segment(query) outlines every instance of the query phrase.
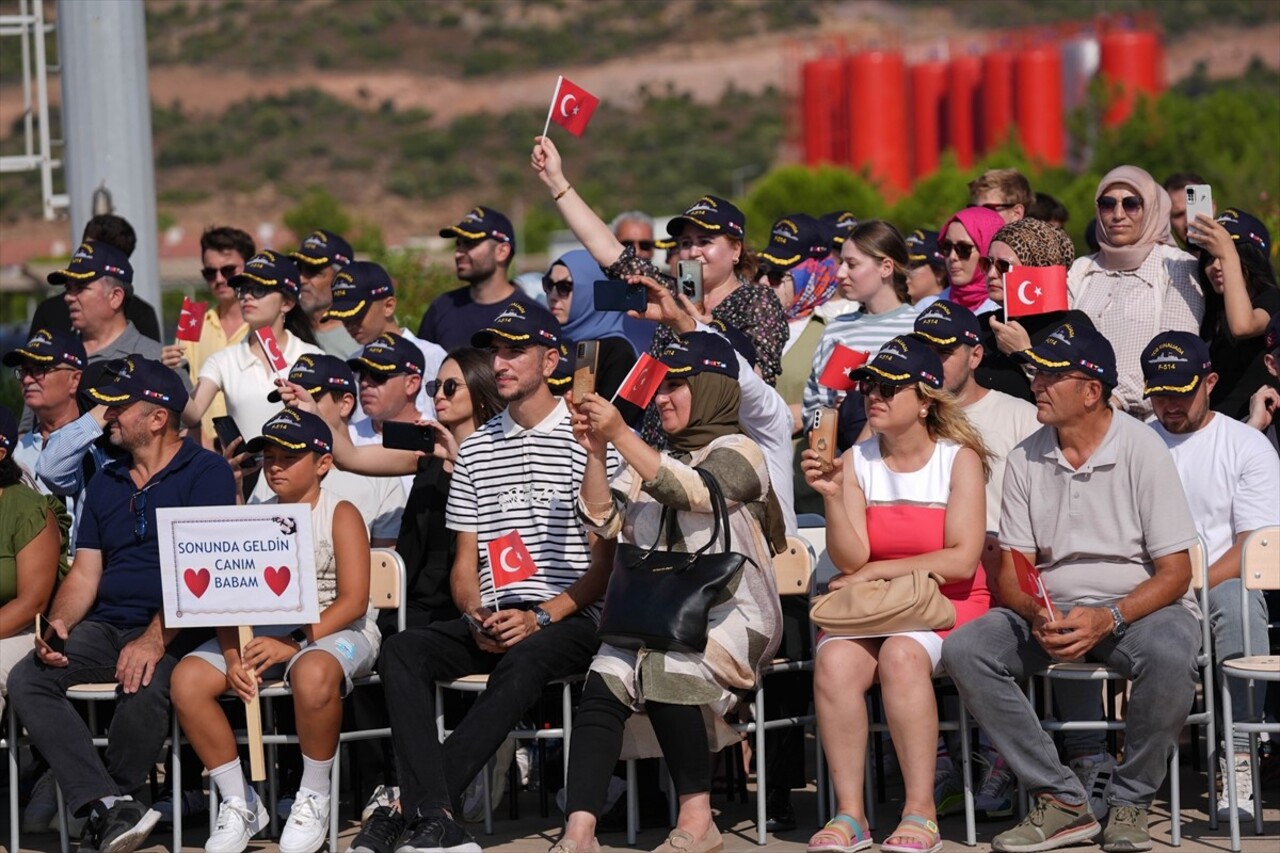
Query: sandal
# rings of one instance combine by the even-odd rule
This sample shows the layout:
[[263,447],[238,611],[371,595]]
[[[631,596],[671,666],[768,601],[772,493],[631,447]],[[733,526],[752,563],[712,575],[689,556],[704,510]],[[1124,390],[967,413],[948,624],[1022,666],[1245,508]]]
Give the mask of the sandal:
[[853,818],[846,814],[838,814],[824,825],[824,827],[811,837],[806,848],[808,853],[859,853],[870,848],[873,843],[870,832],[866,830]]
[[[897,828],[880,846],[881,853],[937,853],[942,850],[943,844],[936,822],[917,815],[908,814],[903,816]],[[905,841],[905,843],[889,843],[895,838]]]

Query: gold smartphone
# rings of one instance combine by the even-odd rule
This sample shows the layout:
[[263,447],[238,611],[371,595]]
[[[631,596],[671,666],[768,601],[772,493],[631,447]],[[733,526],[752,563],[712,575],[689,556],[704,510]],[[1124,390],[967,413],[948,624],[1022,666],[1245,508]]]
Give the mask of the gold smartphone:
[[572,391],[572,400],[575,405],[580,405],[586,393],[595,393],[599,340],[580,341],[576,344]]
[[838,412],[835,408],[821,407],[816,411],[813,423],[808,435],[809,439],[809,447],[816,452],[822,465],[823,471],[829,471],[833,466],[836,447],[836,433],[838,421]]

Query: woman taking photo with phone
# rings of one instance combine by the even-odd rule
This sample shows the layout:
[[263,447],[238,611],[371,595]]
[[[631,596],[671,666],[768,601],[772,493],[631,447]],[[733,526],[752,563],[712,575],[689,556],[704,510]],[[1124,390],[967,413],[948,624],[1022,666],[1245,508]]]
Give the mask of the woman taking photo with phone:
[[554,262],[543,277],[542,286],[547,298],[547,307],[561,325],[563,340],[572,362],[578,342],[598,341],[595,376],[595,392],[607,399],[611,399],[636,361],[636,351],[626,336],[623,312],[597,310],[595,306],[594,285],[603,275],[599,265],[585,249],[567,252]]
[[[760,666],[771,660],[780,634],[780,606],[772,568],[770,522],[781,518],[768,507],[772,497],[761,448],[740,432],[738,362],[731,346],[716,334],[695,332],[682,337],[659,356],[669,371],[655,398],[663,429],[669,438],[670,452],[660,453],[633,434],[611,403],[597,395],[587,395],[574,414],[574,430],[588,454],[578,507],[592,533],[648,548],[656,541],[673,551],[694,552],[711,541],[716,516],[712,492],[698,472],[712,475],[727,503],[731,549],[747,559],[709,611],[706,652],[648,650],[642,653],[604,643],[593,661],[574,723],[567,793],[565,833],[552,853],[593,853],[600,849],[594,837],[609,778],[623,748],[625,728],[638,758],[664,755],[670,769],[679,801],[678,823],[656,853],[717,853],[724,848],[710,810],[711,754],[739,738],[723,718],[756,683]],[[606,454],[611,443],[626,463],[610,483],[606,475]],[[671,511],[665,531],[661,520]]]
[[[812,449],[801,454],[806,481],[824,498],[828,552],[840,574],[830,582],[830,590],[874,580],[887,580],[922,570],[942,578],[940,591],[954,606],[957,627],[989,610],[990,594],[979,560],[985,536],[985,481],[990,472],[986,447],[950,394],[942,390],[942,364],[936,353],[916,337],[897,337],[852,375],[861,381],[869,425],[875,434],[827,466]],[[936,821],[934,786],[939,725],[932,677],[938,673],[944,630],[858,636],[820,634],[815,664],[815,708],[836,797],[836,816],[808,842],[809,853],[856,853],[872,846],[863,794],[868,732],[866,693],[877,680],[906,789],[901,822],[879,847],[887,853],[935,853],[943,847]]]

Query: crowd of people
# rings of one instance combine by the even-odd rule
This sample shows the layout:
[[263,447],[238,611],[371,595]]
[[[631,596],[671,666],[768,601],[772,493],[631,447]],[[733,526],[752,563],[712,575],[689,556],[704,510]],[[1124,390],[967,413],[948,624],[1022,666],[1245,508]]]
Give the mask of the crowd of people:
[[[245,231],[221,225],[203,233],[201,271],[212,298],[198,340],[162,345],[155,310],[133,293],[133,229],[118,215],[95,216],[70,264],[47,277],[57,294],[38,308],[27,342],[2,357],[21,381],[23,412],[0,411],[0,688],[29,734],[37,764],[23,828],[48,828],[54,779],[82,827],[82,850],[131,853],[164,811],[136,799],[167,733],[171,707],[219,799],[208,853],[240,853],[268,823],[268,808],[245,778],[225,698],[251,699],[264,681],[288,681],[301,760],[280,851],[314,853],[324,844],[335,799],[329,782],[345,714],[362,727],[390,726],[390,743],[353,750],[369,802],[348,853],[479,853],[465,824],[489,765],[554,680],[586,674],[574,716],[558,853],[592,853],[615,800],[619,758],[665,757],[679,809],[661,853],[716,853],[724,848],[711,805],[714,754],[739,738],[732,724],[775,653],[816,662],[768,694],[772,712],[815,714],[835,793],[836,815],[808,841],[810,853],[857,853],[873,846],[863,785],[868,757],[868,693],[877,683],[905,791],[901,820],[879,843],[887,853],[935,853],[943,847],[937,820],[960,803],[959,757],[940,731],[935,677],[948,674],[980,728],[976,808],[991,820],[1013,816],[1016,782],[1034,795],[1029,816],[993,838],[996,851],[1042,851],[1099,837],[1107,852],[1150,849],[1149,813],[1196,691],[1201,619],[1210,620],[1216,661],[1268,646],[1266,601],[1258,592],[1241,611],[1239,554],[1250,532],[1280,522],[1280,307],[1270,234],[1257,218],[1234,206],[1188,221],[1182,191],[1200,176],[1174,174],[1162,185],[1137,165],[1114,168],[1098,184],[1089,254],[1077,258],[1063,207],[1012,169],[982,173],[940,228],[910,231],[848,211],[794,212],[773,223],[766,246],[748,247],[744,214],[726,198],[701,196],[657,234],[648,215],[630,210],[607,224],[572,186],[555,144],[539,136],[529,162],[582,247],[555,259],[542,277],[543,302],[512,284],[517,235],[505,214],[481,205],[447,228],[460,285],[432,301],[413,333],[397,313],[395,280],[331,231],[311,232],[292,253],[259,248]],[[234,629],[175,630],[164,624],[156,517],[159,508],[279,502],[311,506],[320,621],[262,628],[242,647]],[[834,592],[926,571],[956,615],[944,629],[810,636],[807,600],[779,596],[772,565],[807,513],[822,516]],[[694,553],[729,549],[745,558],[705,613],[705,646],[601,640],[602,600],[632,547]],[[1102,662],[1131,680],[1122,757],[1110,754],[1100,733],[1072,732],[1060,743],[1043,730],[1019,683],[1055,660]],[[790,792],[807,784],[802,743],[787,729],[770,735],[767,805],[770,832],[798,826]],[[1013,268],[1063,267],[1068,308],[1045,313],[1008,312]],[[370,547],[396,548],[406,567],[405,627],[369,604]],[[65,691],[78,683],[119,681],[109,745],[101,755]],[[437,681],[487,674],[487,688],[437,736]],[[1054,690],[1063,719],[1100,720],[1099,689],[1082,683]],[[608,278],[644,292],[644,310],[601,310],[593,285]],[[641,357],[666,369],[647,406],[628,393]],[[431,436],[430,451],[383,446],[388,424],[412,424]],[[1239,766],[1238,809],[1254,809],[1246,739],[1222,755]],[[1191,589],[1191,550],[1204,542],[1210,612],[1201,613]],[[1016,555],[1038,567],[1047,595],[1033,597],[1019,582]],[[816,419],[835,419],[835,455],[809,445]],[[850,349],[863,356],[834,382],[828,365]],[[1231,703],[1240,720],[1264,707],[1241,692]],[[697,264],[702,287],[687,291],[677,262]],[[594,364],[577,364],[580,343],[595,342]],[[575,388],[581,368],[594,369],[594,388]],[[382,687],[352,687],[376,671]]]

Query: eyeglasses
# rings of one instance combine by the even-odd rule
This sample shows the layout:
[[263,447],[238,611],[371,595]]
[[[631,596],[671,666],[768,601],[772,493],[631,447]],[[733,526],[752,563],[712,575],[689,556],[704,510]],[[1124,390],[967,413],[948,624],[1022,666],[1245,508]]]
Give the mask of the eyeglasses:
[[622,240],[621,242],[624,246],[628,245],[637,251],[652,251],[655,246],[655,240]]
[[882,382],[873,382],[864,380],[859,383],[859,390],[865,395],[871,395],[873,392],[883,399],[888,400],[892,399],[901,391],[908,386],[904,385],[898,385]]
[[965,242],[953,242],[949,240],[943,240],[939,242],[939,250],[944,257],[948,256],[954,251],[959,260],[966,261],[970,258],[977,247],[973,243]]
[[451,378],[442,381],[438,380],[432,380],[427,383],[425,387],[428,396],[433,398],[439,393],[443,393],[443,397],[452,398],[460,387],[466,387],[465,384],[456,379]]
[[1132,215],[1142,210],[1144,205],[1141,196],[1127,196],[1122,199],[1118,199],[1113,196],[1102,196],[1097,199],[1096,206],[1100,212],[1109,213],[1115,210],[1118,203],[1126,214]]
[[544,275],[542,279],[542,287],[545,293],[549,296],[553,290],[562,298],[567,297],[573,293],[573,283],[571,280],[561,281],[554,280],[548,275]]
[[997,213],[1014,208],[1018,205],[1015,203],[988,203],[980,205],[980,206]]
[[25,378],[29,377],[37,381],[43,381],[48,374],[55,372],[70,372],[76,370],[76,368],[70,367],[51,367],[27,365],[20,365],[14,369],[14,374],[20,382]]
[[979,268],[985,275],[994,266],[1000,275],[1006,275],[1012,270],[1014,263],[1008,259],[983,256],[979,258]]
[[232,264],[219,267],[203,267],[201,270],[201,275],[208,284],[214,282],[219,275],[227,282],[241,271],[239,265]]
[[147,495],[150,485],[132,494],[130,501],[130,512],[135,513],[135,528],[134,533],[137,541],[142,541],[147,535],[147,520],[146,515]]
[[274,291],[272,289],[260,284],[252,283],[247,284],[240,284],[235,287],[235,292],[238,299],[242,299],[249,296],[255,300],[261,300]]
[[777,288],[781,285],[789,272],[774,269],[770,269],[762,272],[761,277],[766,279],[771,287]]

